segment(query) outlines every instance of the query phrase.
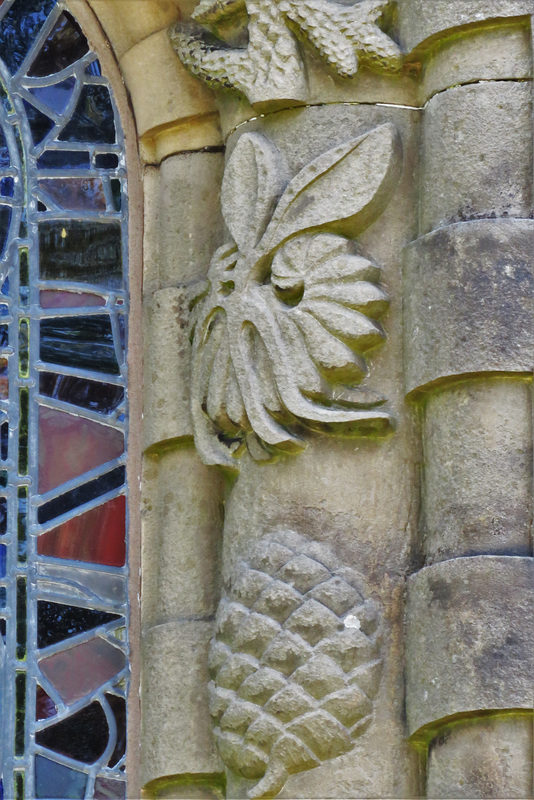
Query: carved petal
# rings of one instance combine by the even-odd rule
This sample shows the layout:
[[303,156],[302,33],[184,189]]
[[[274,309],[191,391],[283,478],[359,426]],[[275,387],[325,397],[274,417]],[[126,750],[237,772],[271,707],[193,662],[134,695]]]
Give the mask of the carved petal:
[[370,318],[379,319],[385,312],[389,305],[389,299],[383,290],[375,284],[366,281],[359,280],[343,283],[319,283],[306,288],[304,300],[323,299],[329,299],[344,305],[349,308],[360,311]]
[[326,378],[333,381],[351,384],[357,384],[364,378],[367,372],[365,362],[361,357],[356,354],[346,345],[326,330],[314,317],[295,308],[290,313],[303,333],[309,354]]
[[348,308],[334,301],[318,299],[308,301],[304,300],[300,305],[301,310],[310,314],[314,317],[328,330],[352,348],[359,352],[363,352],[381,343],[385,337],[380,325],[359,312]]
[[398,179],[400,167],[400,141],[394,125],[387,123],[358,138],[337,147],[320,156],[309,164],[290,182],[279,203],[260,246],[265,253],[277,248],[284,240],[298,233],[323,227],[353,237],[371,223],[384,209],[389,201]]
[[245,133],[239,139],[226,167],[221,192],[224,219],[241,252],[245,253],[255,247],[266,228],[284,184],[284,175],[279,150],[267,139],[259,133]]

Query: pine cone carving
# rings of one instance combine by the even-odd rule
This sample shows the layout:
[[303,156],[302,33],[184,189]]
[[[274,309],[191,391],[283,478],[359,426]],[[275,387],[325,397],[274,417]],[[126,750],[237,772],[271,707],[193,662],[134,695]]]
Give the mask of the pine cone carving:
[[269,537],[254,549],[247,563],[242,563],[217,613],[217,632],[210,651],[210,707],[220,755],[227,766],[242,777],[259,781],[249,793],[250,798],[275,797],[290,774],[307,770],[349,751],[372,720],[373,702],[381,676],[379,607],[375,601],[364,597],[359,576],[353,570],[341,567],[328,548],[285,530]]

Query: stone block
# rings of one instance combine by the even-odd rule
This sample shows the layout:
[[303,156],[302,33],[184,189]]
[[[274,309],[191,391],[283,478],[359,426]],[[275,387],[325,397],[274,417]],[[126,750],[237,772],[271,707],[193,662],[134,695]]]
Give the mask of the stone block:
[[119,59],[132,47],[143,39],[158,31],[163,29],[179,18],[179,11],[175,3],[170,0],[122,0],[89,0],[89,4],[97,16],[109,40],[116,55]]
[[437,723],[455,715],[511,709],[532,709],[534,700],[532,669],[534,662],[534,563],[533,558],[479,556],[468,558],[457,558],[424,568],[409,579],[407,584],[406,635],[406,703],[409,734],[427,735]]
[[145,457],[143,476],[143,542],[142,565],[143,572],[142,617],[143,629],[182,617],[208,616],[214,613],[219,597],[222,512],[222,477],[203,465],[192,448],[167,449],[158,456]]
[[128,50],[119,61],[124,79],[131,96],[139,136],[144,136],[147,132],[191,118],[215,114],[215,103],[212,92],[187,72],[173,51],[165,28],[142,40]]
[[424,410],[423,446],[425,462],[425,473],[423,489],[422,533],[426,562],[430,563],[454,557],[481,554],[530,556],[531,497],[532,479],[532,401],[530,380],[488,377],[447,387],[428,396]]
[[186,289],[171,287],[157,291],[145,301],[144,370],[144,421],[143,432],[145,449],[172,440],[193,437],[189,409],[190,359],[190,345],[188,335],[188,300]]
[[459,0],[431,0],[399,0],[399,34],[401,45],[405,52],[410,52],[430,39],[452,34],[468,25],[487,24],[512,17],[526,16],[532,14],[532,0]]
[[532,193],[532,93],[530,82],[489,81],[471,85],[457,87],[438,94],[429,101],[424,113],[420,201],[420,233],[425,233],[435,228],[455,222],[496,216],[515,217],[528,217],[531,211]]
[[422,104],[435,94],[449,88],[478,81],[523,80],[530,78],[532,74],[532,61],[530,37],[530,27],[525,20],[521,22],[514,20],[503,20],[501,26],[474,30],[468,29],[451,38],[439,41],[424,56],[420,99]]
[[427,771],[427,798],[442,798],[462,800],[466,798],[526,798],[532,795],[532,777],[533,719],[530,713],[508,715],[494,715],[476,720],[463,720],[458,723],[446,726],[430,744]]
[[214,625],[207,621],[177,621],[152,628],[143,634],[143,678],[141,690],[142,716],[142,785],[163,777],[182,774],[192,775],[221,773],[222,769],[215,747],[208,708],[208,685],[207,652]]
[[212,254],[223,241],[223,224],[220,207],[220,189],[224,164],[223,152],[207,153],[198,152],[179,155],[167,159],[161,164],[158,207],[159,215],[158,236],[159,240],[160,284],[165,286],[197,280],[206,276]]
[[532,329],[534,281],[532,270],[534,254],[534,221],[517,220],[484,220],[460,223],[436,230],[409,245],[405,251],[404,292],[406,391],[409,392],[445,378],[489,371],[510,372],[531,372],[533,360],[534,333]]

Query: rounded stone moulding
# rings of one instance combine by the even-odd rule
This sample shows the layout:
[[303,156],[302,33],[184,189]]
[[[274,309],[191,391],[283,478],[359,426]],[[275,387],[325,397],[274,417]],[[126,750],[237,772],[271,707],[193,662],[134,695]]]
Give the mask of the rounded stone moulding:
[[534,582],[534,558],[508,556],[477,556],[449,560],[424,568],[409,579],[407,588],[406,695],[409,734],[426,737],[438,721],[464,714],[533,708],[534,692],[532,670],[534,664],[534,604],[532,590]]

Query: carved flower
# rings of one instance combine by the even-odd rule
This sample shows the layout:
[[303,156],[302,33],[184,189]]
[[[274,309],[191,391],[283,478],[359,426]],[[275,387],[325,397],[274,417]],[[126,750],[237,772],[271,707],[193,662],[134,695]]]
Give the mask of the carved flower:
[[249,798],[275,797],[291,774],[307,770],[353,749],[354,742],[372,723],[373,705],[382,674],[380,610],[376,602],[365,594],[359,574],[341,566],[327,547],[287,530],[272,534],[254,549],[248,561],[241,563],[231,581],[228,596],[221,602],[217,614],[217,632],[211,646],[209,661],[212,680],[209,685],[210,708],[219,751],[225,764],[239,775],[256,782],[249,792]]
[[380,270],[358,252],[355,243],[341,235],[359,233],[383,211],[396,183],[399,166],[399,142],[393,125],[385,124],[316,158],[287,183],[278,150],[262,134],[246,133],[240,138],[227,165],[222,188],[223,215],[234,241],[215,252],[209,272],[209,287],[193,308],[193,387],[192,412],[197,448],[206,462],[234,466],[245,442],[255,459],[270,459],[279,451],[294,452],[305,446],[300,434],[305,426],[327,432],[356,433],[382,431],[390,426],[390,414],[379,408],[384,398],[354,388],[368,372],[363,355],[382,341],[385,335],[378,320],[389,305],[387,296],[378,282]]

